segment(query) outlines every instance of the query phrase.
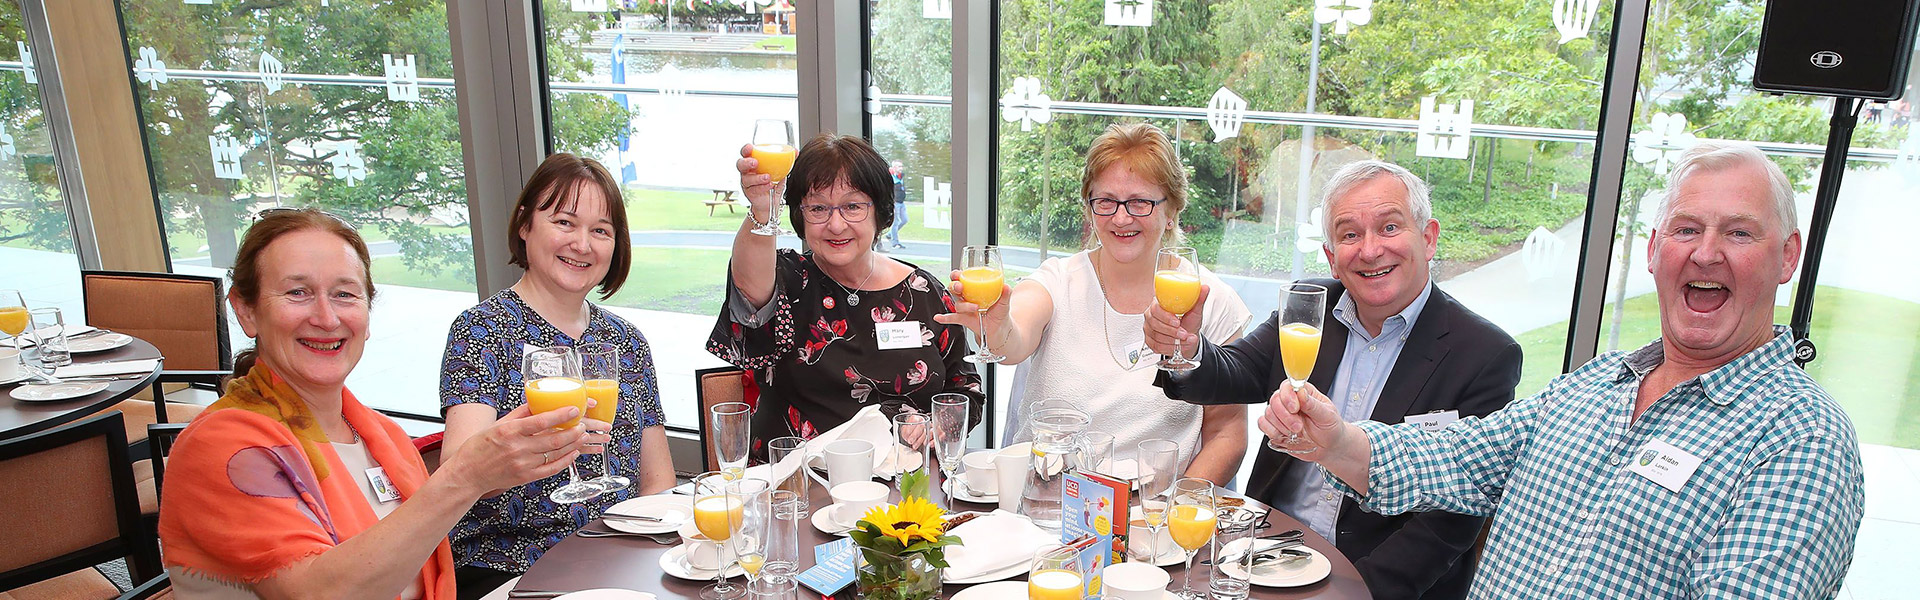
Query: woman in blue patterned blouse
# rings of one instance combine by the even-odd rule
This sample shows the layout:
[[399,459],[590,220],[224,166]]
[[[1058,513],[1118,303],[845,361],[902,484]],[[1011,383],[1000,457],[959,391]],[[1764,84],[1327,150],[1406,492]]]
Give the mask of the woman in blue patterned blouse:
[[[451,534],[460,598],[478,597],[524,571],[546,550],[622,499],[664,491],[675,483],[648,342],[632,324],[585,299],[596,286],[603,300],[620,289],[630,266],[630,240],[622,196],[611,174],[596,161],[562,153],[551,155],[537,168],[519,197],[509,224],[510,262],[527,270],[518,282],[461,314],[451,326],[444,356],[440,394],[447,428],[442,452],[449,452],[525,401],[520,370],[523,348],[601,342],[619,347],[622,366],[619,404],[606,448],[614,471],[635,480],[633,487],[575,504],[555,504],[547,494],[568,481],[564,473],[505,491],[477,503]],[[581,457],[579,470],[597,474],[601,462],[597,457]],[[589,431],[608,431],[609,424],[589,421]]]

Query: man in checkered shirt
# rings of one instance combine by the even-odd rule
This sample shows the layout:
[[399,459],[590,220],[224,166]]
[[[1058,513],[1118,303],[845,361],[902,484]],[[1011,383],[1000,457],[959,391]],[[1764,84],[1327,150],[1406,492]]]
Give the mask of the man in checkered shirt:
[[1343,422],[1320,391],[1280,386],[1258,426],[1274,441],[1299,434],[1289,450],[1326,468],[1329,484],[1382,514],[1438,509],[1494,517],[1484,555],[1470,592],[1471,598],[1830,598],[1836,595],[1850,563],[1864,502],[1862,469],[1856,435],[1844,411],[1793,361],[1792,336],[1772,323],[1777,286],[1792,279],[1801,248],[1790,183],[1780,169],[1752,146],[1709,142],[1688,149],[1673,170],[1647,248],[1661,314],[1661,339],[1632,352],[1609,352],[1552,381],[1545,390],[1483,418],[1464,418],[1441,431],[1423,432],[1414,426]]

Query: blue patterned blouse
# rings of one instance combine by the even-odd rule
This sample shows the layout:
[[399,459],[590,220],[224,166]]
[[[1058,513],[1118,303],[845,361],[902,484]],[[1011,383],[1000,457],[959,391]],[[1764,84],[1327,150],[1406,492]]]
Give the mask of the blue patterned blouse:
[[[622,368],[620,402],[613,427],[610,459],[616,472],[638,482],[641,430],[663,423],[656,376],[647,341],[635,327],[622,318],[591,304],[588,326],[581,339],[572,339],[534,312],[514,291],[508,288],[463,313],[451,325],[444,355],[440,390],[442,409],[466,402],[493,406],[502,416],[524,403],[521,363],[524,346],[573,345],[590,342],[610,342],[620,349]],[[632,488],[576,504],[555,504],[547,495],[569,481],[566,471],[479,501],[449,534],[457,565],[523,573],[546,550],[614,504],[633,496]],[[601,457],[583,454],[575,465],[583,479],[601,475]]]

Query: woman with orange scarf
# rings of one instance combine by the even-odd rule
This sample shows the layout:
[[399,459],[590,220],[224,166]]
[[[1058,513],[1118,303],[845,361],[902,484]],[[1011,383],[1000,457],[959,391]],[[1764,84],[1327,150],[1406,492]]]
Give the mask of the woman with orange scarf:
[[254,359],[242,359],[224,395],[182,433],[169,460],[159,525],[164,559],[179,598],[272,598],[291,597],[453,599],[455,586],[447,532],[482,494],[550,476],[570,464],[582,449],[583,428],[554,429],[579,415],[576,408],[530,416],[523,408],[507,415],[447,458],[431,478],[406,434],[393,422],[361,404],[343,385],[365,346],[372,290],[367,247],[349,225],[314,209],[265,212],[247,233],[235,258],[229,302],[246,334],[257,339]]

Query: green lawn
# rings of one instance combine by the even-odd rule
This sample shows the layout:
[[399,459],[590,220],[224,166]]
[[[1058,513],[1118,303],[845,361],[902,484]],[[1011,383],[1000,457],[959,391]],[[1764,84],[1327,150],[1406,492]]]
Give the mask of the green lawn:
[[[746,214],[745,206],[738,207],[730,214],[725,206],[716,207],[711,217],[703,201],[713,199],[711,192],[690,192],[635,188],[628,188],[625,192],[628,209],[630,229],[637,231],[655,230],[706,231],[735,231]],[[921,203],[908,203],[909,222],[901,234],[903,239],[944,242],[950,238],[949,230],[925,228],[920,222]],[[786,223],[783,207],[782,215],[784,227]]]
[[796,37],[791,35],[783,35],[771,37],[756,43],[752,46],[755,49],[772,52],[795,53],[797,46]]
[[[1816,289],[1816,316],[1809,327],[1821,353],[1807,370],[1844,407],[1853,420],[1861,442],[1920,449],[1920,338],[1920,304],[1871,293],[1821,286]],[[1519,392],[1528,395],[1542,389],[1550,378],[1559,374],[1567,325],[1564,321],[1517,335],[1526,357]],[[1659,336],[1656,296],[1649,294],[1627,299],[1620,338],[1622,348],[1635,347]],[[1791,318],[1789,307],[1777,307],[1775,321],[1783,324]]]

